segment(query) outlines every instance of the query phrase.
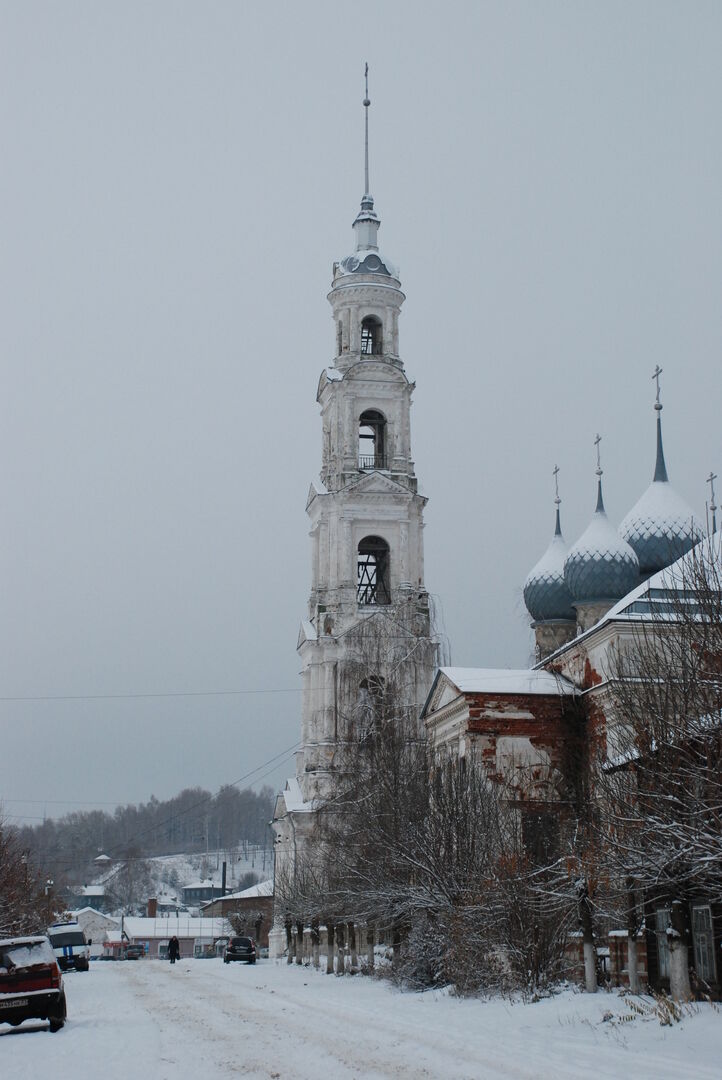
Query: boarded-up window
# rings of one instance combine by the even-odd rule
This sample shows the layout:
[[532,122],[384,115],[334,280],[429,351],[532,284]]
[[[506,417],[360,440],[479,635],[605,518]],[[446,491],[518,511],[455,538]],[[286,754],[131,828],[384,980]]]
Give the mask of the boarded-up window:
[[715,981],[714,945],[711,912],[708,906],[693,908],[693,913],[692,925],[696,974],[706,982],[710,983]]

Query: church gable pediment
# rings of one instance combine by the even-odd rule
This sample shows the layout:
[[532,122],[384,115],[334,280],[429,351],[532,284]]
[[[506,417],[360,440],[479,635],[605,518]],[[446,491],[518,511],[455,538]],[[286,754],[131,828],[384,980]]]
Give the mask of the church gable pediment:
[[382,381],[386,383],[394,383],[404,386],[408,385],[409,381],[403,369],[385,361],[366,359],[352,365],[345,373],[345,378],[349,381],[357,382],[367,380],[374,382]]
[[307,641],[311,641],[315,642],[319,639],[314,625],[310,620],[304,619],[300,624],[297,642],[297,651]]
[[328,492],[324,485],[319,482],[315,481],[311,483],[308,494],[306,506],[306,511],[308,509],[316,498],[328,494]]
[[452,702],[456,700],[461,696],[461,692],[457,686],[445,675],[443,671],[439,671],[436,679],[423,710],[423,716],[428,717],[434,713],[439,711]]
[[378,472],[371,472],[363,475],[357,480],[348,485],[345,490],[361,494],[399,494],[409,497],[410,493],[407,488],[384,473]]

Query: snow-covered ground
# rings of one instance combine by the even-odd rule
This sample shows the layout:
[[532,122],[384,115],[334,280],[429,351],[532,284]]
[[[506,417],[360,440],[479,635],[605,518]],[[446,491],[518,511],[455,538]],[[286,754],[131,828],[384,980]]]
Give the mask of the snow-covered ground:
[[0,1024],[0,1075],[17,1080],[35,1080],[43,1076],[67,1080],[82,1076],[102,1076],[104,1080],[201,1080],[212,1075],[297,1080],[464,1078],[471,1080],[572,1080],[593,1076],[596,1080],[679,1080],[679,1076],[718,1080],[722,1030],[722,1011],[711,1005],[692,1006],[681,1021],[668,1028],[629,1009],[630,999],[604,993],[592,996],[570,991],[533,1004],[455,999],[442,992],[401,993],[379,980],[360,976],[340,978],[272,961],[261,961],[254,967],[212,960],[169,963],[150,961],[93,964],[89,973],[70,973],[65,979],[70,1019],[61,1033],[49,1034],[46,1025],[29,1022],[16,1030]]

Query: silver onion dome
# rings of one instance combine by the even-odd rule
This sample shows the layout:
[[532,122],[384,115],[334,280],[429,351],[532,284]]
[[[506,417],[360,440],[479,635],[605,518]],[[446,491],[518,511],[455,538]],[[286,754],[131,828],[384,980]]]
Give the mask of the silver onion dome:
[[564,565],[564,579],[573,601],[578,604],[599,601],[615,601],[622,598],[639,583],[639,564],[637,556],[630,546],[620,535],[608,519],[604,508],[600,475],[598,482],[598,494],[596,510],[588,527],[569,552]]
[[564,579],[564,565],[568,552],[568,547],[562,536],[559,507],[557,506],[555,531],[550,544],[541,558],[530,572],[524,585],[523,594],[526,607],[535,622],[554,620],[574,620],[575,614],[572,605],[572,599]]
[[635,551],[640,565],[640,573],[643,579],[669,566],[694,546],[702,536],[702,529],[690,507],[669,483],[663,451],[660,411],[662,406],[658,403],[655,407],[657,411],[657,447],[654,477],[652,482],[623,520],[619,530],[621,535]]

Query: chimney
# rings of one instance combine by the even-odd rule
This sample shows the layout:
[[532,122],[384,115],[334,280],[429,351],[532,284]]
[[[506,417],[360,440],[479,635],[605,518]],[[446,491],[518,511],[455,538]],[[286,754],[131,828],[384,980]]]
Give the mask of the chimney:
[[150,918],[157,918],[157,897],[150,897],[147,902],[147,916]]

